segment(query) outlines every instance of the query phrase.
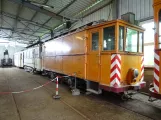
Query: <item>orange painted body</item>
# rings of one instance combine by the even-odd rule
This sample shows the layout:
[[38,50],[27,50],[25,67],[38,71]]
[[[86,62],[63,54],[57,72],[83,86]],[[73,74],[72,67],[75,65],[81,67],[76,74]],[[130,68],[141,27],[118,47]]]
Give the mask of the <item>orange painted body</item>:
[[[159,13],[161,10],[161,0],[153,0],[153,6],[154,12],[154,16],[155,30],[155,36],[154,34],[155,40],[155,51],[158,51],[159,53],[159,57],[161,60],[161,47],[159,47],[159,43],[160,45],[159,40],[159,35],[160,37],[159,32],[160,30],[161,32],[161,28],[159,28]],[[161,69],[159,71],[159,86],[158,84],[159,88],[159,94],[161,94]],[[160,61],[159,66],[161,68],[161,63]]]
[[[136,52],[136,53],[121,51],[120,52],[118,46],[119,32],[119,25],[133,29],[138,31],[139,32],[143,32],[144,30],[140,27],[133,25],[130,24],[121,20],[112,20],[114,21],[109,21],[98,25],[87,27],[87,28],[77,32],[67,34],[67,35],[60,37],[56,38],[43,44],[43,69],[60,73],[68,75],[75,73],[78,78],[81,78],[86,80],[93,81],[97,82],[102,85],[110,86],[111,63],[111,55],[114,54],[120,54],[121,58],[121,86],[129,85],[133,85],[140,82],[141,76],[141,59],[143,56],[143,51],[142,53]],[[115,26],[115,49],[113,50],[106,50],[108,51],[103,50],[103,28],[108,27],[110,26]],[[134,68],[138,69],[139,74],[140,75],[136,78],[137,82],[130,82],[129,84],[128,76],[128,72],[130,68]],[[91,40],[92,38],[92,33],[96,33],[94,32],[99,32],[98,49],[94,51],[91,50],[92,44]],[[124,47],[125,45],[125,38],[126,40],[125,35],[124,38]],[[125,33],[126,35],[126,29],[125,31],[124,35]]]

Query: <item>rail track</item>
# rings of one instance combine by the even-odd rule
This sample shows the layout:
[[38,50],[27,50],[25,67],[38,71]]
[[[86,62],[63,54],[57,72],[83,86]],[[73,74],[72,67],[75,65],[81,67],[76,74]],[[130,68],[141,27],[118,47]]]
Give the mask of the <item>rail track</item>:
[[[110,104],[114,105],[118,107],[118,106],[134,113],[140,114],[141,115],[147,118],[153,119],[156,120],[160,120],[161,116],[161,109],[151,105],[145,102],[134,99],[133,98],[127,101],[123,101],[120,96],[117,95],[113,93],[106,92],[105,91],[103,95],[88,94],[90,95],[84,96],[88,99],[94,100],[95,101],[99,101],[104,104],[108,105]],[[86,120],[90,120],[90,116],[89,118],[88,114],[82,113],[81,111],[74,107],[65,100],[67,99],[63,99],[63,98],[59,100],[65,105],[72,109],[75,112],[81,116]],[[50,87],[46,86],[41,89],[43,89],[51,95],[53,95],[53,91]],[[34,80],[32,80],[36,83],[40,85],[44,84],[43,83],[42,81]],[[64,85],[59,86],[62,87],[66,89],[68,89],[68,86]],[[9,88],[10,90],[10,84],[8,80],[10,78],[6,78],[7,82],[8,82]],[[21,119],[17,105],[16,107],[17,109],[18,114],[20,119]],[[12,96],[14,100],[16,106],[16,99],[15,101],[14,95],[13,94]],[[85,93],[84,91],[80,92],[84,95]],[[44,77],[46,80],[48,79]],[[102,101],[104,102],[101,102]]]
[[[160,120],[161,116],[161,109],[151,105],[145,102],[137,100],[132,98],[126,101],[123,101],[119,95],[112,93],[108,92],[104,92],[104,94],[102,95],[89,94],[87,97],[90,99],[94,100],[103,101],[107,103],[108,104],[112,104],[120,107],[133,112],[141,115],[148,118],[156,120]],[[87,117],[88,116],[82,113],[71,105],[66,102],[66,101],[61,99],[60,101],[65,104],[76,112],[84,118],[88,120],[91,120]],[[42,89],[44,89],[51,94],[53,94],[53,91],[52,91],[47,87],[46,86]],[[36,83],[41,84],[43,83],[40,83],[34,80]],[[85,94],[85,92],[83,91],[80,93]]]

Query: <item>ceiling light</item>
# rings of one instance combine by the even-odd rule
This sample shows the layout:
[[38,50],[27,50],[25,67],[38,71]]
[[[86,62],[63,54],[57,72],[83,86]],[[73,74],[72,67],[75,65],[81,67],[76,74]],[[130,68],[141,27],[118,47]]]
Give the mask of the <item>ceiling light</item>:
[[41,7],[50,8],[54,9],[53,8],[55,7],[48,5],[40,4],[38,3],[32,2],[30,3]]
[[25,1],[28,2],[37,6],[42,7],[53,9],[55,7],[53,6],[47,5],[36,2],[28,0],[29,1]]

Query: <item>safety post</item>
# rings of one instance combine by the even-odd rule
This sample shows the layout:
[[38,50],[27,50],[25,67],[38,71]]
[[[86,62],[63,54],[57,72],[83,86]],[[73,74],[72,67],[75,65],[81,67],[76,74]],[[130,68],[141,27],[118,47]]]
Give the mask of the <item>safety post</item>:
[[75,85],[73,90],[72,91],[72,95],[76,96],[79,95],[80,95],[80,91],[81,90],[77,89],[76,85],[77,85],[76,73],[74,73]]
[[58,86],[59,82],[58,84],[59,80],[58,81],[59,77],[57,75],[56,80],[56,95],[52,97],[55,99],[60,99],[61,97],[58,92]]

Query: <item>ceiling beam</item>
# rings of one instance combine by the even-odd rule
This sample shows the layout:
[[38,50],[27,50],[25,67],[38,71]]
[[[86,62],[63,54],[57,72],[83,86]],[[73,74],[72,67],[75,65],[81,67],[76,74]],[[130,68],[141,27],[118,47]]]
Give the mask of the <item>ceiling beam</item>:
[[[2,15],[3,7],[3,0],[0,0],[0,4],[1,8],[0,11],[1,9],[1,13]],[[1,26],[0,24],[1,28],[3,25],[3,18],[2,17],[4,16],[1,16],[1,24],[0,22]]]
[[37,36],[29,34],[22,32],[16,31],[14,31],[12,32],[17,33],[27,35],[34,37],[39,38],[39,36]]
[[[15,33],[21,37],[21,39],[27,40],[28,42],[28,39],[23,36],[22,37],[22,33],[17,32]],[[8,22],[3,18],[3,21],[8,24],[11,28],[11,29],[15,30],[14,29],[10,23]],[[8,36],[10,36],[12,39],[12,35],[10,35],[9,34],[4,31],[2,31],[6,34],[8,34]],[[14,32],[16,31],[12,31],[10,32]],[[31,36],[31,35],[30,34],[30,36]],[[30,38],[30,40],[31,40],[31,39]]]
[[[36,11],[30,20],[30,21],[34,21],[33,20],[36,16],[38,12]],[[45,0],[43,4],[47,4],[48,0]],[[28,27],[30,23],[28,23],[27,26]],[[26,28],[25,27],[23,31],[25,31]]]
[[26,27],[24,28],[27,28],[32,31],[35,31],[29,27],[21,21],[18,21],[24,26]]
[[[16,19],[15,20],[13,25],[13,29],[17,29],[18,18],[21,11],[23,7],[22,5],[19,5],[17,11]],[[13,36],[13,31],[12,34],[11,36]]]
[[[72,0],[71,2],[64,7],[59,11],[55,14],[59,14],[58,15],[61,13],[66,9],[72,5],[73,3],[77,1],[78,0]],[[34,31],[32,35],[36,33],[39,29],[41,29],[41,27],[42,27],[52,19],[52,17],[51,17],[46,21],[45,21],[40,28],[39,27],[35,32]]]
[[112,4],[113,2],[113,0],[111,0],[108,2],[102,6],[101,6],[94,10],[89,12],[90,13],[84,14],[86,15],[81,16],[82,18],[86,17],[99,10],[107,6]]
[[75,2],[78,0],[73,0],[69,3],[59,11],[58,10],[57,14],[63,13],[62,12],[69,7]]
[[41,25],[43,26],[41,26],[31,34],[33,35],[39,30],[48,22],[52,19],[52,17],[50,18]]
[[[30,20],[30,21],[34,21],[33,20],[37,14],[39,12],[36,11]],[[27,27],[31,24],[29,22],[24,29],[23,31],[25,31],[26,27]]]
[[20,14],[23,7],[22,5],[19,5],[17,11],[17,13],[15,21],[13,27],[15,30],[17,28],[17,24],[18,18]]
[[[42,7],[37,6],[33,4],[32,4],[29,2],[22,0],[24,1],[20,0],[7,0],[21,5],[25,5],[24,6],[29,8],[38,12],[40,12],[44,14],[52,17],[60,20],[64,19],[64,18],[63,16],[59,15],[58,15],[55,13],[45,9]],[[69,19],[67,18],[65,18],[65,19]]]
[[[39,26],[43,25],[37,22],[31,21],[24,18],[18,17],[18,20],[27,22],[33,25],[41,27]],[[16,19],[16,16],[12,14],[2,11],[1,10],[1,14],[7,17],[14,19]],[[45,25],[42,27],[48,30],[51,30],[52,28],[48,26]]]
[[0,27],[0,29],[7,30],[9,30],[15,33],[18,33],[27,35],[35,37],[40,37],[35,35],[34,35],[22,32],[16,30],[11,28]]
[[[17,39],[18,39],[22,40],[27,41],[19,37],[15,37],[7,36],[0,36],[0,38],[11,38],[16,40]],[[33,40],[33,41],[38,39],[31,39],[29,40]]]

